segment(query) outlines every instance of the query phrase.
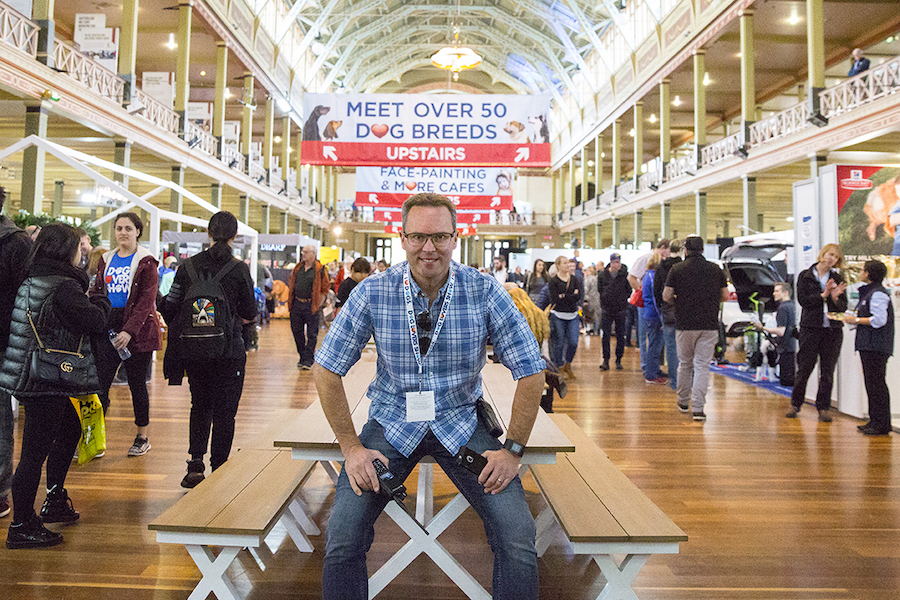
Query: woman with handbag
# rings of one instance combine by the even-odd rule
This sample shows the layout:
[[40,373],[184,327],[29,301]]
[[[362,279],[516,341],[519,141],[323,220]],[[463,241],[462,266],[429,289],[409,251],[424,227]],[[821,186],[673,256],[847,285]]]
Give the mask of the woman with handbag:
[[161,348],[160,324],[156,310],[159,275],[157,259],[137,242],[143,232],[143,224],[137,213],[125,212],[117,216],[114,225],[117,248],[104,254],[98,266],[98,273],[90,293],[107,295],[112,305],[108,326],[108,335],[96,337],[95,348],[100,387],[99,397],[105,414],[110,406],[109,391],[120,364],[124,366],[132,398],[137,435],[127,454],[131,457],[144,455],[151,448],[147,434],[149,422],[149,394],[146,382],[152,359],[152,352]]
[[550,346],[551,358],[559,367],[561,372],[570,379],[576,378],[571,368],[571,363],[576,353],[579,337],[580,322],[578,311],[584,297],[583,281],[572,274],[572,266],[567,257],[561,256],[554,261],[558,273],[548,282],[549,298]]
[[[69,397],[98,393],[99,381],[91,350],[91,335],[105,332],[110,303],[104,295],[87,296],[88,276],[78,266],[81,258],[79,235],[71,225],[53,222],[42,229],[29,255],[26,279],[18,291],[12,316],[10,341],[0,371],[0,388],[16,396],[24,405],[25,416],[20,460],[12,484],[14,512],[6,543],[9,549],[51,546],[62,542],[62,535],[44,528],[45,523],[71,523],[80,519],[64,487],[65,479],[82,432],[80,419]],[[33,506],[45,458],[48,493],[39,516],[35,514]]]

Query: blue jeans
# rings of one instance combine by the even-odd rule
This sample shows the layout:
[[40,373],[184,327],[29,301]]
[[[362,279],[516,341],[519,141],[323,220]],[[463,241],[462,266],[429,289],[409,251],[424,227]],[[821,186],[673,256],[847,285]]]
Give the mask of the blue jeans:
[[642,369],[645,379],[650,380],[657,379],[660,375],[660,359],[663,345],[662,328],[661,322],[659,318],[651,319],[645,319],[641,317],[640,324],[642,349],[641,350],[641,357]]
[[579,338],[580,320],[577,318],[569,320],[561,319],[551,313],[549,317],[551,335],[550,336],[550,346],[551,358],[558,367],[572,362],[576,353]]
[[[535,546],[535,525],[526,501],[520,478],[516,477],[500,494],[486,494],[475,475],[457,464],[454,455],[444,448],[430,430],[408,459],[387,442],[381,425],[371,419],[363,428],[359,438],[365,447],[382,452],[389,460],[389,469],[403,482],[423,456],[431,455],[483,520],[487,538],[494,555],[492,590],[494,599],[517,599],[526,600],[538,598],[538,573]],[[374,539],[374,523],[388,501],[384,495],[364,491],[361,497],[352,492],[346,472],[342,470],[337,484],[334,503],[328,525],[322,581],[322,591],[324,600],[364,600],[368,599],[366,555]],[[499,449],[502,445],[479,424],[466,445],[477,453]]]
[[0,390],[0,499],[8,496],[11,486],[13,471],[14,431],[13,414],[10,395],[4,391]]
[[[638,343],[640,358],[641,371],[646,374],[648,369],[647,364],[648,349],[647,348],[647,334],[644,317],[639,314],[637,320],[637,327]],[[638,308],[639,313],[643,311]]]
[[673,390],[677,390],[677,374],[679,362],[678,359],[676,341],[676,331],[674,325],[664,325],[662,332],[665,348],[669,380],[670,385]]

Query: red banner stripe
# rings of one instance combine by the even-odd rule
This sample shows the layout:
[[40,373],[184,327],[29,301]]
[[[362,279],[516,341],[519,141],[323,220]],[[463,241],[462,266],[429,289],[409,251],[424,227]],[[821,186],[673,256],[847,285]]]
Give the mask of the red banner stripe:
[[302,163],[313,165],[368,166],[396,166],[400,165],[431,166],[549,167],[551,163],[551,145],[524,143],[443,144],[385,143],[323,141],[302,141],[301,146]]
[[[476,210],[513,210],[512,196],[465,196],[449,195],[450,200],[461,210],[471,209]],[[404,201],[412,194],[380,193],[363,192],[357,191],[355,198],[355,207],[400,208]]]

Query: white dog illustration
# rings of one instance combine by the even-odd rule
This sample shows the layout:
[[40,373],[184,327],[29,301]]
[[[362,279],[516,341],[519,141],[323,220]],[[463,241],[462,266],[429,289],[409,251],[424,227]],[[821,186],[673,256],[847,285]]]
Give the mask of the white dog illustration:
[[509,135],[511,143],[528,143],[528,136],[524,125],[517,121],[509,121],[503,129]]

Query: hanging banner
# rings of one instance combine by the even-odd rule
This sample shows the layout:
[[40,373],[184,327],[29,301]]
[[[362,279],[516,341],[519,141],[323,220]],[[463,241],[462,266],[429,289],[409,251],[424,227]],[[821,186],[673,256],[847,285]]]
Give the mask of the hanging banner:
[[379,166],[437,166],[454,165],[550,167],[550,139],[548,123],[550,96],[505,95],[319,94],[307,93],[303,97],[302,157],[305,163],[316,165]]
[[515,174],[515,170],[492,167],[357,167],[356,172],[356,206],[399,207],[410,195],[422,192],[432,192],[447,196],[459,209],[480,209],[511,210],[513,206],[512,192]]
[[894,167],[836,165],[836,171],[839,244],[848,260],[884,255],[900,256],[900,168]]

